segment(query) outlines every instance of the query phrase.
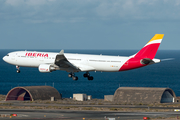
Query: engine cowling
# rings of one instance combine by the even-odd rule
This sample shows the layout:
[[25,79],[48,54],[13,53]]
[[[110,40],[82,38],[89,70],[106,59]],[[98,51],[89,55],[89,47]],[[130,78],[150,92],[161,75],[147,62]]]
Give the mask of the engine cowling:
[[38,68],[40,72],[46,73],[50,72],[55,71],[55,68],[51,66],[53,65],[46,64],[40,64]]

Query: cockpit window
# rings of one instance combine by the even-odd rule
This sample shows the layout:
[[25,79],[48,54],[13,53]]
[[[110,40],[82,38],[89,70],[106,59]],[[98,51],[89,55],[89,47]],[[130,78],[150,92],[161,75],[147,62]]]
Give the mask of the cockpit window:
[[9,56],[9,54],[5,55],[8,56]]

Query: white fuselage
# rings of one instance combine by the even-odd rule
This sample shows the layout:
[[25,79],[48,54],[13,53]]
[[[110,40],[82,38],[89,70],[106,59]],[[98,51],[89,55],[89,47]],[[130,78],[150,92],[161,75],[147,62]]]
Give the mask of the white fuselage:
[[[82,71],[101,71],[114,72],[119,71],[121,67],[130,57],[114,56],[96,55],[78,54],[64,53],[64,55],[71,64],[79,68],[81,72]],[[27,51],[18,51],[14,52],[11,52],[2,59],[8,63],[18,66],[27,67],[39,67],[39,65],[44,64],[54,64],[55,62],[56,57],[58,53],[49,52],[45,52]]]
[[155,56],[161,42],[164,35],[165,34],[155,34],[154,36],[140,51],[133,55],[128,57],[116,56],[96,55],[82,54],[78,54],[64,53],[64,50],[62,50],[58,53],[48,52],[24,51],[20,51],[12,52],[7,55],[3,57],[3,60],[11,64],[16,65],[17,71],[17,73],[20,73],[19,67],[21,66],[26,67],[38,67],[39,71],[44,73],[51,72],[57,70],[63,70],[69,72],[68,77],[70,77],[74,80],[78,80],[78,77],[74,75],[75,72],[79,72],[82,71],[86,72],[83,76],[89,80],[93,80],[93,76],[90,76],[89,71],[98,71],[113,72],[124,71],[138,68],[160,62],[160,59],[154,59]]

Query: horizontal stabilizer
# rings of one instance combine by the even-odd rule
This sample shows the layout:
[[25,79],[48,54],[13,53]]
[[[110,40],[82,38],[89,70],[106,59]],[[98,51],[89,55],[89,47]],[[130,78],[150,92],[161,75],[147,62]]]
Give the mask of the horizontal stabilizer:
[[158,63],[162,61],[159,59],[154,59],[152,60],[154,63]]
[[159,59],[152,59],[152,60],[148,58],[145,58],[141,60],[141,64],[148,65],[161,62],[161,60]]

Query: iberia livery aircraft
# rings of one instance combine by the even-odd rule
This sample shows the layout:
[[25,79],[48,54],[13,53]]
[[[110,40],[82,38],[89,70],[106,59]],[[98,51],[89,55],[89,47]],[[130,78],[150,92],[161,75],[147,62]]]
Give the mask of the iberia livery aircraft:
[[160,59],[156,59],[154,58],[158,49],[159,46],[163,38],[164,34],[155,34],[155,35],[140,51],[135,54],[131,56],[126,57],[120,56],[114,56],[96,55],[80,54],[76,54],[64,53],[64,50],[61,50],[60,53],[45,52],[27,51],[17,51],[9,53],[5,56],[3,58],[4,61],[13,65],[16,65],[17,71],[18,74],[20,72],[19,68],[20,66],[25,67],[38,67],[39,71],[42,72],[46,73],[47,72],[51,72],[57,70],[63,70],[69,72],[68,76],[72,78],[74,80],[78,80],[78,77],[73,73],[78,72],[85,72],[84,77],[88,77],[88,80],[93,80],[93,77],[88,73],[91,71],[98,71],[113,72],[124,71],[142,67],[146,66],[151,64],[160,62]]

